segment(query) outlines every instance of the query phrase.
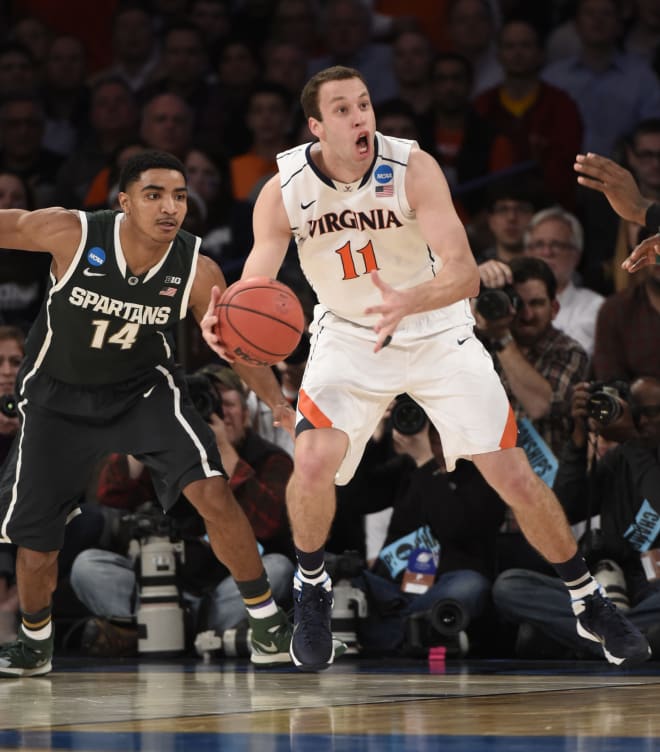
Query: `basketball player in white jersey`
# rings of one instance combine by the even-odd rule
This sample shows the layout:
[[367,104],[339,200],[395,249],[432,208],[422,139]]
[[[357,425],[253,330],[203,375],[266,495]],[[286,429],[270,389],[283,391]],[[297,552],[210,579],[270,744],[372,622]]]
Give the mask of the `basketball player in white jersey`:
[[[580,554],[556,497],[532,470],[522,449],[516,447],[516,422],[489,355],[475,337],[468,298],[479,293],[479,274],[463,227],[455,212],[446,181],[436,161],[413,142],[378,134],[367,86],[358,71],[339,66],[320,71],[305,86],[301,99],[310,130],[319,142],[298,146],[278,156],[279,173],[263,187],[254,209],[254,244],[241,276],[277,275],[292,235],[297,243],[301,266],[318,297],[309,358],[299,395],[295,447],[295,468],[288,490],[288,505],[298,560],[294,584],[295,609],[291,656],[302,671],[328,668],[334,657],[331,630],[332,585],[324,568],[324,545],[335,512],[335,485],[350,481],[367,441],[394,395],[406,392],[418,402],[440,433],[449,471],[458,458],[469,458],[512,509],[529,542],[554,564],[570,591],[581,635],[602,644],[609,661],[629,665],[649,657],[647,640],[601,595]],[[206,341],[222,355],[225,351],[212,330],[217,290],[202,325]]]

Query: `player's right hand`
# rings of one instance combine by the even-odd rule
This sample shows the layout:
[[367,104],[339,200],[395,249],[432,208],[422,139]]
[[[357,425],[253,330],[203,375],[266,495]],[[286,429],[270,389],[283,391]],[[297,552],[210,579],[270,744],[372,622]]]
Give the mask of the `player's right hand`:
[[210,348],[223,359],[230,363],[234,362],[235,358],[231,353],[227,351],[217,333],[218,318],[216,312],[217,306],[221,297],[221,292],[218,286],[214,285],[211,290],[211,296],[208,308],[200,323],[203,338]]

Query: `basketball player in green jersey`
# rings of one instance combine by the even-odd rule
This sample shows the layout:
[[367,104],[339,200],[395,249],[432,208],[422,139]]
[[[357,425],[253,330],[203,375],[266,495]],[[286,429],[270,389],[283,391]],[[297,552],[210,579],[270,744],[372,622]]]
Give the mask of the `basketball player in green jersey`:
[[[187,194],[184,167],[170,154],[149,151],[129,160],[120,176],[119,210],[88,213],[51,208],[30,212],[19,210],[0,210],[0,242],[7,248],[49,252],[52,256],[50,288],[26,344],[26,358],[17,381],[20,430],[0,480],[0,541],[18,545],[16,572],[22,619],[17,641],[0,648],[0,677],[40,676],[50,671],[53,648],[51,601],[56,582],[58,550],[62,547],[66,523],[86,489],[94,463],[112,451],[134,455],[150,468],[159,501],[167,511],[182,492],[203,517],[213,551],[234,575],[246,605],[252,629],[252,661],[260,665],[289,661],[290,629],[285,615],[274,603],[250,524],[231,493],[211,429],[192,407],[181,369],[174,362],[172,330],[190,308],[199,322],[207,311],[213,286],[224,289],[226,284],[218,265],[199,253],[200,239],[180,229],[186,213]],[[272,408],[276,423],[292,431],[294,416],[270,369],[235,366]]]

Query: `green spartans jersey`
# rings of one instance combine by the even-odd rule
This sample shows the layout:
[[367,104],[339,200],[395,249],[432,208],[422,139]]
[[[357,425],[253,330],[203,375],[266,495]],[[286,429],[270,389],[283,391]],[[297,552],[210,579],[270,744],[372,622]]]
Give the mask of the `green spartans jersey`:
[[172,363],[172,327],[185,318],[201,239],[180,229],[161,262],[139,277],[131,273],[121,248],[119,229],[123,214],[112,210],[91,213],[79,212],[82,229],[82,239],[73,261],[60,280],[51,279],[51,285],[39,315],[28,337],[26,372],[28,379],[37,371],[63,383],[79,385],[115,384],[136,378],[158,365]]

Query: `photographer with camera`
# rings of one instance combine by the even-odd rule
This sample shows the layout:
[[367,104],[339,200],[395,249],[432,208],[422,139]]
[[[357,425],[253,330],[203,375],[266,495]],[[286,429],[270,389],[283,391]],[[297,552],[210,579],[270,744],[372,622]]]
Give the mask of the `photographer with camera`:
[[569,435],[568,410],[570,394],[573,385],[585,379],[588,365],[587,354],[579,343],[552,325],[560,307],[556,298],[556,279],[550,267],[541,259],[529,257],[519,257],[509,263],[512,285],[484,289],[475,302],[476,330],[491,354],[518,421],[527,418],[553,453],[557,455]]
[[441,645],[464,654],[467,649],[465,632],[485,611],[490,601],[490,591],[494,575],[496,533],[504,518],[505,505],[494,490],[489,486],[472,463],[459,460],[454,471],[447,472],[439,436],[421,408],[406,395],[399,395],[388,411],[389,419],[380,442],[390,447],[375,463],[368,460],[373,454],[367,453],[356,474],[356,481],[367,485],[379,508],[393,508],[384,543],[373,566],[352,582],[367,594],[367,617],[358,621],[358,639],[364,651],[382,654],[406,653],[427,655],[429,647]]
[[[243,510],[263,550],[263,561],[276,602],[290,601],[290,582],[293,575],[292,549],[285,508],[285,487],[292,470],[292,460],[285,451],[262,438],[250,428],[246,392],[239,376],[231,368],[210,365],[185,378],[193,405],[212,429],[228,475],[230,487]],[[71,584],[79,598],[95,616],[88,621],[82,636],[83,649],[93,655],[130,654],[136,651],[138,629],[134,621],[139,605],[138,580],[133,559],[121,553],[91,549],[81,553],[73,564]],[[196,535],[187,534],[180,576],[184,597],[202,621],[190,626],[197,631],[211,629],[221,634],[246,619],[245,605],[238,588],[226,568],[216,561],[207,543],[199,539],[204,530],[198,530]],[[99,479],[99,502],[134,510],[155,497],[148,470],[133,458],[115,455],[106,462]],[[187,504],[187,517],[197,516]],[[273,637],[261,640],[268,647]],[[147,649],[152,653],[156,645],[149,644]]]
[[[589,461],[589,429],[599,428],[591,416],[597,413],[593,401],[594,389],[590,383],[580,383],[574,390],[572,409],[575,427],[562,455],[554,488],[571,521],[576,521],[600,514],[600,529],[583,538],[581,546],[589,563],[611,600],[630,607],[626,614],[631,622],[647,634],[655,656],[660,655],[660,377],[640,377],[630,385],[631,407],[639,437],[625,441]],[[531,630],[525,628],[529,641],[525,649],[527,657],[542,657],[550,654],[568,656],[566,648],[575,653],[601,654],[597,645],[576,634],[570,602],[559,579],[527,570],[515,569],[503,573],[496,581],[493,592],[496,605],[506,619],[515,623],[530,625],[543,635],[534,635],[532,652]]]

